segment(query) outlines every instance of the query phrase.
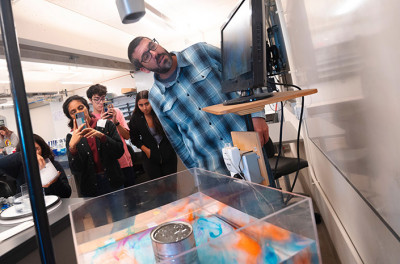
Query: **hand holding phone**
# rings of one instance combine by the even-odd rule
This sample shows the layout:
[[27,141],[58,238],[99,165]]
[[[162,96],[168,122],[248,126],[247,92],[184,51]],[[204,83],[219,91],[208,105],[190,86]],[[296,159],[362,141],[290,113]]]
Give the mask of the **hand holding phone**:
[[103,118],[104,118],[108,119],[112,117],[112,115],[113,114],[109,113],[109,109],[112,108],[112,103],[108,102],[107,103],[105,102],[103,106],[104,106],[104,114],[105,114]]

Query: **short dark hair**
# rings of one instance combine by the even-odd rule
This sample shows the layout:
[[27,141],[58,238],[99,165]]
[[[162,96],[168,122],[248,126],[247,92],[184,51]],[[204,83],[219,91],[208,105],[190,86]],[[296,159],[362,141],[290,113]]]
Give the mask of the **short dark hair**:
[[142,36],[140,36],[135,38],[130,42],[130,43],[128,47],[128,57],[130,61],[134,66],[136,71],[140,70],[143,66],[139,60],[135,59],[134,59],[132,55],[133,55],[134,51],[141,41],[145,38],[150,39],[150,38]]
[[64,103],[63,104],[63,111],[66,116],[69,120],[68,126],[71,128],[73,128],[73,119],[70,115],[68,109],[70,103],[75,100],[79,101],[86,107],[88,111],[90,116],[92,116],[90,112],[90,108],[88,103],[86,99],[82,97],[77,95],[73,95],[73,96],[68,97]]
[[107,88],[104,86],[99,84],[95,84],[95,85],[90,86],[88,90],[86,92],[87,97],[90,99],[96,94],[100,96],[106,95],[107,93]]

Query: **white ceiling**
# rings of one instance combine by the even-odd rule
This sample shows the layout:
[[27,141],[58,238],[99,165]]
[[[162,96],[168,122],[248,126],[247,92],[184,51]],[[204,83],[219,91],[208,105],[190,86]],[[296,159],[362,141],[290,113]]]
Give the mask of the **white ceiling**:
[[[146,0],[146,14],[139,22],[131,24],[122,24],[116,5],[115,0],[14,0],[12,5],[17,35],[21,44],[53,49],[81,54],[128,63],[126,52],[128,44],[134,37],[143,35],[156,38],[167,50],[179,50],[198,41],[205,41],[216,46],[220,46],[220,28],[231,11],[239,1],[235,0]],[[82,86],[82,84],[61,84],[67,81],[92,82],[96,83],[119,76],[126,75],[127,71],[121,71],[83,68],[73,63],[64,66],[58,65],[23,61],[24,78],[27,91],[35,90],[39,87],[54,87],[55,90],[72,89]],[[4,82],[8,80],[8,73],[3,59],[0,63],[0,93],[10,86]]]

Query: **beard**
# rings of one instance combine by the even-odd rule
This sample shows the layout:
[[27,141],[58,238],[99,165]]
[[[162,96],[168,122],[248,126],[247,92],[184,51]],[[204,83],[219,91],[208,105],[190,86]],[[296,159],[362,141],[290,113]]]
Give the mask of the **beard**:
[[[155,73],[162,74],[166,73],[171,69],[173,60],[171,54],[167,52],[163,52],[165,53],[158,54],[156,58],[156,60],[158,67],[152,68],[148,68],[146,69]],[[158,61],[161,59],[162,59],[162,61]]]

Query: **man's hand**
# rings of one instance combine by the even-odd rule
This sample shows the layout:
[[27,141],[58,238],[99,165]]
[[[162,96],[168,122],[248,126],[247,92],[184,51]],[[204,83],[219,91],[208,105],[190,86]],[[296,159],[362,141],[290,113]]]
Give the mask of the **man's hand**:
[[268,142],[269,138],[269,133],[268,126],[264,118],[260,117],[254,117],[252,119],[254,130],[256,133],[257,131],[260,140],[261,146],[265,145]]

